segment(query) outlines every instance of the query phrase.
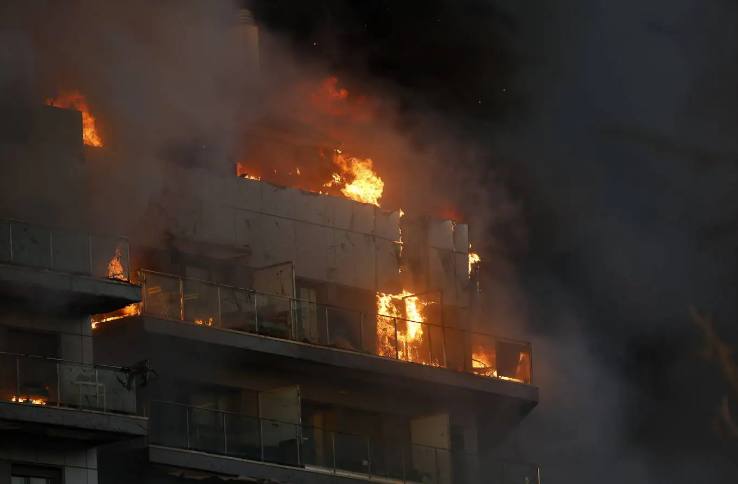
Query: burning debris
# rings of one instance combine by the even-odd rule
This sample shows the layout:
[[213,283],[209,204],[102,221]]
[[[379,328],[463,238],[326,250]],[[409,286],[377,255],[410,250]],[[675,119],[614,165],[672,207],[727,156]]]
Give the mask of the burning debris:
[[111,279],[115,279],[123,281],[127,281],[127,274],[122,261],[123,253],[122,247],[118,246],[115,249],[115,253],[108,263],[107,270],[107,277]]
[[88,146],[95,147],[103,147],[103,142],[97,131],[95,118],[92,114],[85,98],[79,91],[65,91],[56,97],[47,99],[46,104],[50,106],[68,109],[74,109],[81,112],[82,116],[83,130],[83,143]]
[[141,315],[142,310],[141,303],[133,303],[113,312],[96,315],[91,318],[91,325],[92,329],[96,329],[100,324],[128,317]]
[[44,406],[47,405],[47,399],[41,397],[25,396],[23,395],[19,396],[13,395],[11,398],[11,402],[15,403],[19,403]]

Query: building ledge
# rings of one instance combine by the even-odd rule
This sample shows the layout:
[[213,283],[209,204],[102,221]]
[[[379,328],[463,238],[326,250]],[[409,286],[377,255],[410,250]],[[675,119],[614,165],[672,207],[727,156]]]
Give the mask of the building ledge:
[[321,468],[299,467],[249,460],[237,457],[226,456],[190,450],[154,445],[149,445],[148,450],[149,461],[154,464],[162,465],[179,469],[189,469],[216,474],[222,476],[243,477],[295,484],[319,484],[323,483],[338,484],[355,484],[361,482],[399,482],[399,481],[359,475],[335,474]]
[[71,408],[0,402],[0,428],[5,432],[41,434],[51,437],[67,438],[77,440],[92,441],[98,443],[108,442],[137,437],[146,436],[148,432],[148,419],[144,417],[91,411]]
[[[143,330],[148,333],[192,340],[202,343],[242,349],[251,352],[269,355],[285,360],[296,360],[313,363],[323,367],[327,365],[339,369],[348,370],[354,374],[377,375],[384,379],[391,378],[413,382],[436,389],[440,386],[453,387],[477,394],[498,395],[517,401],[530,409],[538,402],[538,388],[532,385],[460,372],[444,368],[422,365],[378,356],[261,335],[204,326],[186,322],[160,319],[141,315],[138,319]],[[134,318],[119,320],[119,324],[130,324]]]
[[68,309],[82,311],[89,314],[108,312],[141,300],[141,292],[140,287],[126,282],[77,274],[10,264],[0,264],[0,291],[7,296],[22,303]]

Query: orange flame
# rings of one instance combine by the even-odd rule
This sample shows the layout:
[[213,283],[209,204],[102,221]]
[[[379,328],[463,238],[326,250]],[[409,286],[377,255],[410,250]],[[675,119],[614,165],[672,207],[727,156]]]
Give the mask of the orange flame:
[[100,324],[111,321],[133,316],[137,316],[141,314],[141,303],[134,303],[112,312],[93,316],[91,324],[92,329],[96,329]]
[[47,404],[47,400],[41,397],[21,396],[12,395],[11,402],[16,403],[29,403],[33,405],[40,405],[42,406]]
[[209,326],[213,326],[214,322],[214,317],[210,317],[206,319],[196,319],[195,318],[194,323],[198,325]]
[[108,263],[107,270],[107,277],[111,279],[123,280],[123,281],[127,280],[127,276],[122,261],[122,249],[119,245],[115,250],[115,252],[113,256]]
[[481,257],[478,253],[471,251],[471,243],[469,247],[470,250],[468,254],[468,273],[470,277],[473,272],[478,266],[481,261]]
[[403,289],[402,293],[392,294],[378,292],[376,296],[377,316],[377,353],[381,356],[386,356],[424,364],[435,364],[431,359],[430,352],[424,337],[423,323],[425,319],[423,311],[429,303]]
[[368,158],[364,159],[360,158],[344,156],[340,150],[335,150],[334,163],[340,169],[341,173],[332,173],[332,179],[323,186],[328,187],[339,186],[342,194],[348,198],[359,202],[371,204],[378,206],[383,193],[384,183],[382,179],[374,172],[372,160]]
[[98,133],[96,127],[96,119],[91,113],[85,97],[79,91],[65,91],[55,98],[47,99],[46,103],[47,105],[61,108],[74,109],[81,112],[82,116],[83,132],[83,141],[85,145],[96,147],[102,147],[103,143],[101,138]]

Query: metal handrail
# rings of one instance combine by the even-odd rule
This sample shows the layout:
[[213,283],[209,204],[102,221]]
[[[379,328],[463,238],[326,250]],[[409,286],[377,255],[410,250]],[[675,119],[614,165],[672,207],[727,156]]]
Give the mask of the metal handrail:
[[[130,242],[128,238],[123,236],[103,235],[75,229],[37,224],[11,218],[0,218],[0,226],[7,225],[7,258],[0,252],[0,262],[5,262],[22,265],[29,265],[54,270],[59,269],[60,263],[55,254],[55,242],[63,235],[69,235],[80,236],[86,240],[86,260],[72,270],[68,266],[62,270],[95,277],[98,276],[117,281],[130,282],[131,277],[130,262]],[[31,263],[19,261],[16,254],[18,248],[15,247],[14,226],[22,226],[31,228],[42,232],[44,237],[49,238],[44,242],[40,242],[43,254],[42,259],[48,260],[38,260]],[[114,276],[97,274],[95,268],[97,262],[104,259],[108,263],[117,257],[123,271]],[[94,248],[98,242],[105,241],[115,241],[112,254],[106,254],[102,259],[96,260],[99,255]],[[119,248],[125,250],[125,254],[117,252]],[[42,246],[48,244],[48,250]],[[78,250],[81,245],[75,245]]]
[[[281,294],[269,294],[250,289],[150,270],[140,270],[138,274],[143,286],[142,312],[150,315],[212,326],[224,325],[222,308],[225,290],[249,296],[245,307],[236,302],[237,312],[253,313],[252,327],[234,329],[245,332],[270,335],[280,339],[305,342],[319,346],[332,347],[429,366],[442,367],[486,377],[530,384],[532,369],[532,346],[528,343],[462,329],[390,316],[372,314],[376,321],[383,321],[383,328],[377,330],[378,339],[375,344],[368,345],[364,312],[338,306],[326,305]],[[502,367],[498,363],[495,346],[501,344],[513,345],[519,353],[517,366]],[[190,307],[184,284],[195,283],[214,291],[211,297],[191,299],[200,302]],[[167,299],[157,301],[158,310],[149,306],[159,292],[149,294],[148,287],[159,287],[150,281],[160,277]],[[302,304],[319,310],[311,319],[303,320],[301,309]],[[330,333],[336,322],[351,325],[337,338]],[[411,340],[409,324],[421,325],[423,337]],[[336,319],[329,317],[329,311],[340,311],[351,317],[347,320],[342,318]],[[281,310],[272,306],[268,301],[281,301],[286,305]],[[189,308],[205,318],[186,316]],[[487,359],[474,358],[476,346]],[[262,327],[264,321],[272,322],[271,328]],[[258,296],[265,298],[260,309]],[[200,289],[194,289],[193,296],[200,293]],[[274,308],[277,312],[270,313],[268,307]],[[115,320],[126,315],[114,315]],[[277,320],[270,320],[270,316],[276,316]],[[280,320],[285,313],[286,320]],[[458,350],[449,353],[454,347]]]
[[270,297],[275,297],[297,302],[302,302],[307,304],[350,312],[360,315],[388,318],[409,323],[420,324],[437,328],[448,329],[469,334],[491,337],[496,340],[523,345],[531,345],[529,341],[506,337],[498,336],[492,333],[471,330],[424,321],[418,321],[397,316],[393,316],[379,313],[369,313],[351,308],[325,303],[318,303],[293,296],[267,293],[248,288],[215,282],[197,278],[180,276],[175,274],[145,269],[141,269],[137,272],[144,274],[152,274],[161,276],[202,283],[216,287],[224,288]]
[[[458,482],[453,476],[451,481],[441,480],[443,473],[453,474],[455,470],[478,471],[476,478],[461,480],[466,484],[489,483],[490,476],[482,472],[481,466],[488,463],[475,452],[437,447],[408,441],[399,443],[363,434],[333,430],[325,428],[235,412],[190,405],[178,402],[151,400],[150,406],[166,413],[160,415],[174,415],[166,408],[177,407],[184,410],[184,427],[177,426],[174,434],[158,435],[155,430],[149,437],[152,444],[179,447],[211,453],[267,462],[276,462],[265,455],[265,447],[277,447],[280,443],[265,444],[264,433],[264,422],[284,425],[291,429],[287,434],[281,435],[281,442],[295,441],[289,465],[317,470],[322,468],[333,474],[347,474],[370,479],[388,479],[404,483],[417,482],[409,471],[412,467],[417,472],[430,473],[433,482]],[[244,441],[256,445],[254,455],[240,454],[232,449],[227,416],[241,417],[257,424]],[[191,411],[204,411],[213,415],[214,426],[202,442],[196,436],[193,443],[193,428]],[[337,438],[355,438],[364,442],[366,450],[350,451],[339,460],[336,445]],[[500,482],[505,482],[505,466],[511,464],[529,468],[532,477],[531,484],[540,483],[540,471],[537,465],[528,463],[494,459],[495,465],[500,465],[503,477]],[[314,448],[305,443],[314,435],[321,435],[329,440],[323,443],[323,462],[314,462],[306,451]],[[387,451],[399,459],[400,467],[387,467]],[[158,417],[150,412],[153,429],[158,429]],[[351,469],[351,461],[359,464],[361,470]],[[470,462],[474,462],[474,469],[467,468]],[[376,455],[385,456],[377,461]],[[426,460],[430,455],[432,462]]]
[[0,358],[6,362],[14,360],[15,372],[7,373],[0,385],[0,398],[8,403],[44,407],[48,406],[70,408],[111,413],[119,413],[132,415],[137,413],[135,387],[129,387],[121,377],[126,373],[124,368],[107,365],[98,365],[76,362],[54,357],[7,352],[0,352]]

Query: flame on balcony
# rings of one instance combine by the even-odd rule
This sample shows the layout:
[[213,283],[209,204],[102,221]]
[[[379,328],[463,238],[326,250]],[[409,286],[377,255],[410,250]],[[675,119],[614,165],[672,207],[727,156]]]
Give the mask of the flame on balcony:
[[430,365],[436,364],[431,359],[429,348],[423,348],[427,345],[422,322],[425,322],[424,308],[430,303],[403,289],[402,293],[392,294],[378,292],[376,296],[377,316],[377,354],[384,356]]
[[518,361],[513,375],[503,375],[498,370],[496,358],[496,350],[492,347],[485,345],[474,345],[472,355],[472,372],[481,376],[492,377],[519,383],[526,383],[530,382],[530,354],[526,351],[520,351],[518,357]]
[[122,247],[118,246],[115,249],[115,253],[108,263],[107,268],[107,277],[111,279],[115,279],[124,281],[127,280],[127,276],[122,260],[123,255],[123,251]]
[[81,112],[82,116],[83,132],[83,143],[88,146],[99,147],[103,146],[102,140],[97,131],[95,118],[92,114],[85,98],[79,91],[65,91],[56,97],[45,100],[47,105],[61,108],[74,109]]
[[21,395],[21,396],[12,395],[11,402],[16,403],[22,403],[42,406],[47,405],[47,399],[43,397],[37,397]]
[[113,312],[91,316],[91,323],[92,329],[96,329],[100,324],[115,320],[121,319],[126,317],[137,316],[141,314],[141,303],[133,303]]
[[470,277],[473,273],[475,269],[477,269],[481,261],[481,258],[479,254],[471,250],[472,248],[470,243],[469,247],[468,260],[468,273]]
[[212,317],[208,317],[210,318],[202,319],[195,319],[194,322],[195,324],[205,326],[213,326],[214,322],[214,318]]

